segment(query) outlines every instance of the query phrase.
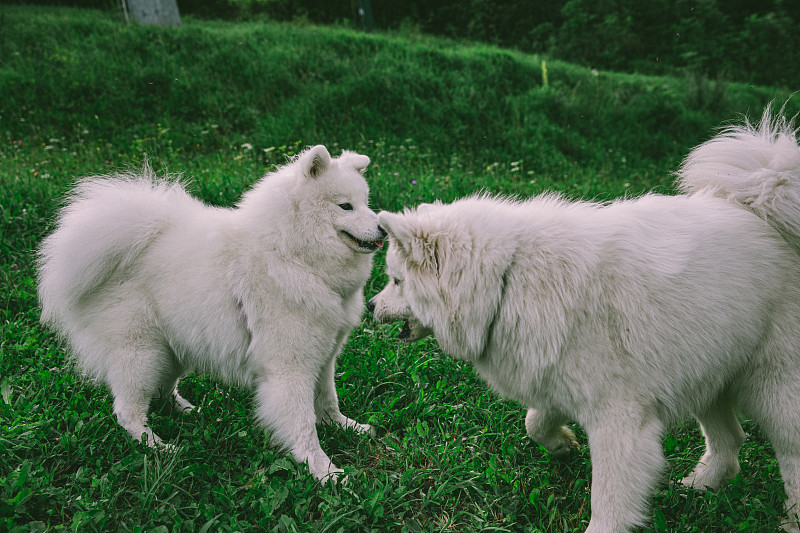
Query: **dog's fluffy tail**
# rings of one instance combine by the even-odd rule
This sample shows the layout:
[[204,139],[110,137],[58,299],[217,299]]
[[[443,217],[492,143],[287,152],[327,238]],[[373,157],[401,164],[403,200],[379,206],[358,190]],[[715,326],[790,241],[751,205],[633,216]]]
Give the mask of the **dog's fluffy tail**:
[[68,197],[57,219],[55,231],[43,240],[37,254],[39,299],[42,309],[41,320],[66,334],[65,319],[80,299],[99,287],[113,272],[124,269],[154,238],[174,221],[182,206],[189,202],[198,202],[186,193],[182,185],[175,179],[157,177],[146,164],[141,172],[84,178],[78,182]]
[[788,241],[800,252],[800,149],[797,138],[797,129],[792,120],[787,119],[782,112],[774,116],[769,105],[757,126],[747,122],[743,125],[728,128],[715,137],[694,149],[685,160],[678,172],[678,185],[682,192],[689,193],[707,191],[750,210],[777,228]]

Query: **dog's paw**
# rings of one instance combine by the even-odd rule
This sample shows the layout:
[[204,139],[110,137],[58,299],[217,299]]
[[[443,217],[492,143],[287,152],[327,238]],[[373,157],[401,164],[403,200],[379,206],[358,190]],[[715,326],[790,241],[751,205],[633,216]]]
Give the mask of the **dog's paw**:
[[156,449],[169,453],[174,453],[179,452],[180,446],[170,443],[166,443],[162,442],[156,445]]
[[683,486],[699,490],[705,490],[716,491],[727,482],[727,477],[707,473],[702,471],[700,472],[695,471],[683,478],[680,482]]
[[322,475],[318,475],[314,474],[320,481],[324,485],[329,484],[336,485],[344,483],[348,480],[348,476],[344,475],[344,470],[337,467],[331,463],[330,468],[326,474]]
[[377,435],[376,431],[371,425],[367,424],[361,424],[351,419],[345,417],[341,424],[345,429],[351,429],[359,433],[364,433],[368,434],[373,437]]
[[525,426],[528,436],[543,447],[549,453],[555,456],[559,456],[564,455],[579,447],[579,445],[574,433],[568,427],[564,426],[555,425],[549,413],[545,410],[538,410],[533,408],[529,408],[525,418]]
[[728,479],[732,478],[738,474],[740,470],[740,466],[738,460],[730,461],[724,464],[711,458],[699,463],[696,467],[693,472],[681,480],[681,484],[691,488],[712,490],[716,490],[727,483]]
[[800,522],[796,516],[790,518],[786,518],[784,522],[780,526],[780,531],[787,533],[800,533]]
[[368,424],[358,424],[358,427],[355,429],[360,433],[365,433],[371,436],[371,437],[375,437],[377,436],[377,432],[375,428]]
[[552,456],[563,456],[578,448],[579,444],[573,432],[565,426],[560,426],[554,433],[538,441]]
[[143,435],[143,437],[140,442],[148,448],[159,452],[176,453],[180,448],[180,446],[170,443],[164,442],[161,438],[154,434],[152,439],[148,436]]
[[336,466],[321,449],[316,453],[312,453],[305,461],[309,471],[314,477],[320,480],[323,484],[332,483],[336,484],[344,474],[344,470]]
[[172,398],[172,411],[177,414],[182,414],[192,412],[197,408],[195,406],[184,398],[174,390]]

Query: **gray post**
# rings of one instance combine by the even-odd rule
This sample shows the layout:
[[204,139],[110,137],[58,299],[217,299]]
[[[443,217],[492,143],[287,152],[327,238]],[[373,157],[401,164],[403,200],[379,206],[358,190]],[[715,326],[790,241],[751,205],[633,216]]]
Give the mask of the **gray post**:
[[181,22],[177,4],[177,0],[122,0],[122,7],[126,14],[126,19],[129,14],[132,20],[140,24],[147,25],[176,26],[180,26]]
[[359,14],[362,24],[362,28],[364,31],[370,33],[373,29],[373,21],[372,16],[371,5],[370,0],[359,0]]

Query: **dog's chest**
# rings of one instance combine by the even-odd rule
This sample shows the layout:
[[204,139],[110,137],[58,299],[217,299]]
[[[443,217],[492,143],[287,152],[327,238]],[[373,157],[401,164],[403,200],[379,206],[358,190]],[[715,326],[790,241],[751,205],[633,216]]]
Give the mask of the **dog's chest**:
[[323,281],[328,287],[338,298],[341,303],[342,310],[346,312],[351,309],[354,305],[359,307],[358,313],[361,313],[363,305],[363,289],[369,277],[371,269],[371,261],[365,261],[361,260],[340,267],[333,271],[329,271],[322,275]]
[[474,363],[475,368],[479,376],[497,393],[528,406],[548,404],[552,399],[549,394],[550,391],[546,385],[550,378],[550,372],[545,368],[536,364],[534,360],[523,360],[508,353],[495,350]]

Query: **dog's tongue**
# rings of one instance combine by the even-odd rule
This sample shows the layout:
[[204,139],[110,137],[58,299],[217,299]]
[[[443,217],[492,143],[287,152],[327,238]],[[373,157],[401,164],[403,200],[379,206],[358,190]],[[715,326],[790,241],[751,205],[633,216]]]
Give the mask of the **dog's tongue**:
[[378,248],[382,248],[384,245],[384,241],[380,240],[376,240],[378,241],[373,241],[372,244]]

